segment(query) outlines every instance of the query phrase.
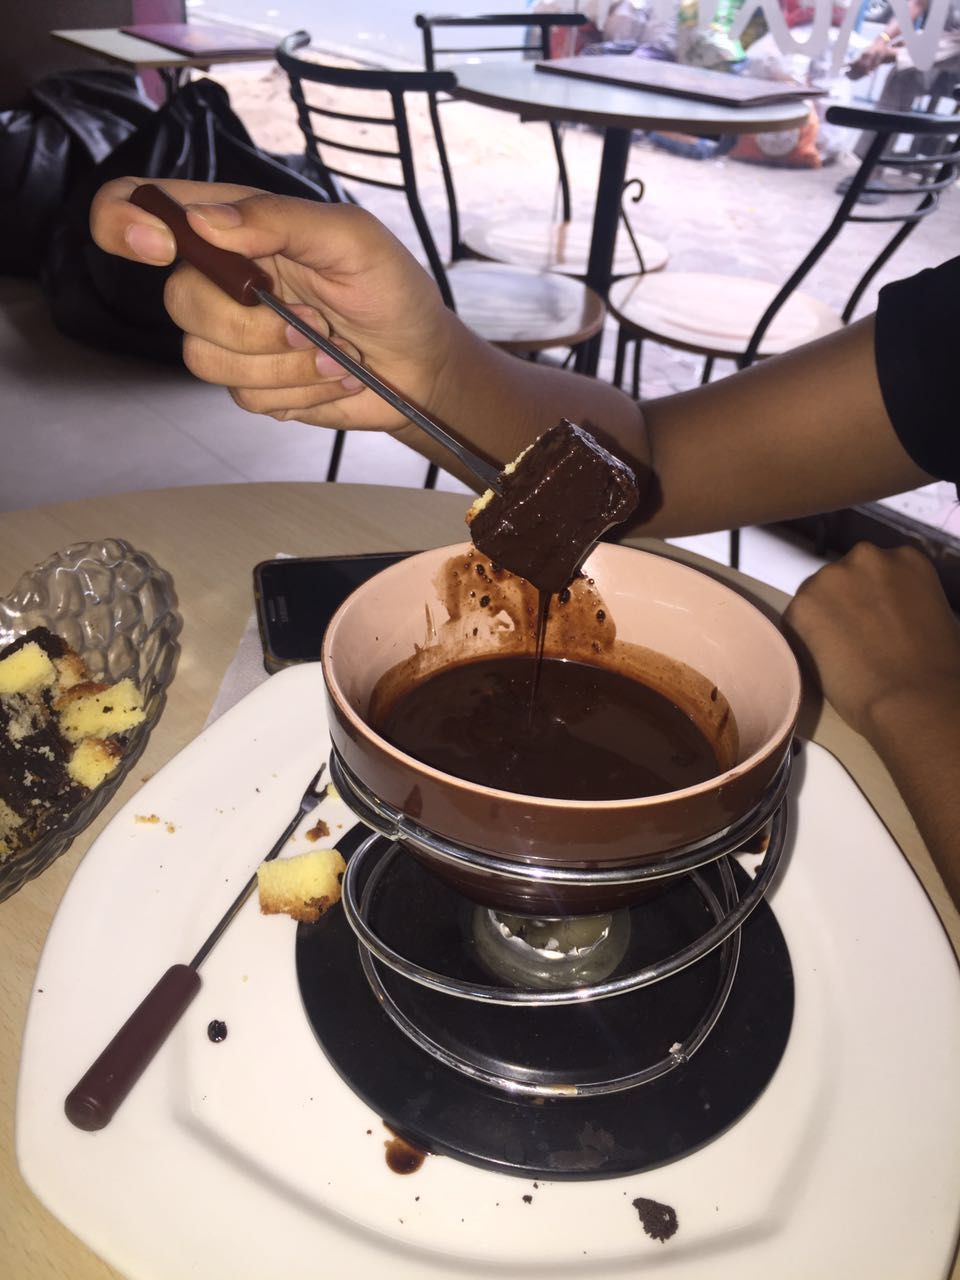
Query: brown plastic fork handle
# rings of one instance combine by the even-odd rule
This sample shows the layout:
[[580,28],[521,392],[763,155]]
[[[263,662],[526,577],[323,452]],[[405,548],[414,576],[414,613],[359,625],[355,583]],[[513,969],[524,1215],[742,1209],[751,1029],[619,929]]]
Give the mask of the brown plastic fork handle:
[[201,978],[196,969],[184,964],[177,964],[170,967],[124,1024],[65,1100],[65,1112],[71,1123],[82,1130],[95,1131],[107,1125],[124,1099],[167,1038],[201,987]]
[[212,245],[200,237],[189,224],[184,207],[160,187],[154,184],[142,184],[135,189],[129,198],[130,202],[162,220],[172,231],[179,256],[199,270],[236,301],[246,306],[253,306],[262,302],[257,290],[272,291],[272,282],[267,272],[255,263],[241,255]]

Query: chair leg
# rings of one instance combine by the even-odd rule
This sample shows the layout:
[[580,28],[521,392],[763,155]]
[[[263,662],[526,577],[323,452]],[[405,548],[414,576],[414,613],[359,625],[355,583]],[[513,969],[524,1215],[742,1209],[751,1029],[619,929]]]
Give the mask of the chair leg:
[[346,435],[345,430],[337,430],[335,436],[334,444],[330,459],[326,478],[327,482],[336,482],[338,474]]
[[618,327],[613,378],[613,386],[622,389],[623,372],[625,360],[627,342],[628,340],[624,329],[622,325]]
[[640,401],[641,367],[642,339],[639,337],[634,337],[634,351],[632,373],[632,382],[631,387],[633,400]]
[[437,464],[431,463],[428,468],[424,482],[424,489],[433,490],[436,486],[439,469]]
[[709,382],[712,374],[714,363],[714,357],[707,357],[704,366],[701,378],[701,385],[704,385]]
[[740,529],[734,529],[729,532],[729,556],[730,568],[739,569],[740,561]]
[[562,136],[560,126],[554,121],[550,121],[550,128],[557,161],[562,203],[562,218],[564,223],[570,223],[572,215],[571,198],[569,180],[562,145]]

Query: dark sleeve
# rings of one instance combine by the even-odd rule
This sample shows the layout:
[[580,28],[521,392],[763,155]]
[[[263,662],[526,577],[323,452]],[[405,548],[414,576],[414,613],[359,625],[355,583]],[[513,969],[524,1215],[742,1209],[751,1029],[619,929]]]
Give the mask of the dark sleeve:
[[880,387],[887,412],[905,450],[916,463],[933,476],[957,483],[960,479],[960,256],[940,265],[884,287],[880,292],[875,331],[875,354]]

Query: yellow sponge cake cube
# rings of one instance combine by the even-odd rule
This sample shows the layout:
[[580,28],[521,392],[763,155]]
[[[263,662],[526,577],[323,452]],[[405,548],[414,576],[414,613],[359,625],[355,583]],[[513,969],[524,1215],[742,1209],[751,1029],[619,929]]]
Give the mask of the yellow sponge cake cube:
[[339,901],[341,893],[340,880],[345,869],[344,859],[336,849],[321,849],[261,864],[257,872],[260,909],[265,914],[285,913],[302,923],[315,923],[328,908]]
[[75,684],[59,697],[56,704],[62,734],[68,741],[75,742],[92,737],[103,738],[129,730],[142,722],[144,717],[141,694],[131,679],[126,678],[110,686],[88,683]]
[[73,781],[90,790],[96,788],[107,777],[114,772],[120,761],[122,750],[115,741],[96,738],[88,738],[80,742],[75,748],[67,763],[67,773]]
[[0,695],[9,694],[30,693],[53,684],[57,674],[53,663],[37,642],[29,642],[0,661]]

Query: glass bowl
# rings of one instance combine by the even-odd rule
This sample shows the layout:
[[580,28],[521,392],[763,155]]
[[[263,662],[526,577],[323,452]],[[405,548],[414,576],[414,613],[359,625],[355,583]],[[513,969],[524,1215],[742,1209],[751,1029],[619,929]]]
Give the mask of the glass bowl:
[[164,706],[167,688],[173,678],[179,647],[177,640],[181,625],[172,578],[149,556],[117,538],[78,543],[58,552],[22,576],[11,592],[0,601],[0,649],[34,627],[44,626],[67,642],[82,658],[95,681],[115,682],[129,675],[142,692],[146,719],[126,735],[126,746],[118,767],[101,785],[86,795],[64,819],[30,846],[9,855],[0,865],[0,902],[7,898],[63,854],[77,835],[102,811],[140,756]]

